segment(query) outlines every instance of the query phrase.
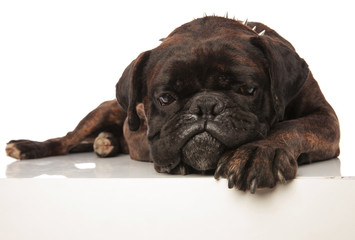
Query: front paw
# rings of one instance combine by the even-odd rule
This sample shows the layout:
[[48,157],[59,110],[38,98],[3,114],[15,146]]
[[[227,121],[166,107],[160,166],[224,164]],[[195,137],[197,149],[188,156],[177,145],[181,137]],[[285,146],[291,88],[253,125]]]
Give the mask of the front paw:
[[287,180],[290,180],[295,178],[297,171],[297,157],[295,157],[292,151],[282,147],[277,147],[273,142],[261,141],[259,142],[251,143],[240,146],[237,150],[226,153],[221,159],[215,172],[215,178],[218,179],[223,177],[228,179],[228,187],[231,188],[235,187],[244,191],[249,189],[251,193],[255,193],[256,189],[261,188],[273,188],[277,182],[286,183]]

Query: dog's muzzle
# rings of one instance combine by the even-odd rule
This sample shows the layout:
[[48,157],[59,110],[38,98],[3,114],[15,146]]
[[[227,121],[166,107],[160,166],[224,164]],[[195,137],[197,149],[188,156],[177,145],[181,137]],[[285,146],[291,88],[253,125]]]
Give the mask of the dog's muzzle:
[[225,145],[220,142],[206,131],[196,135],[186,143],[182,150],[183,162],[195,169],[201,171],[209,170],[212,169],[216,169],[218,161],[226,149]]
[[225,107],[225,104],[219,95],[212,93],[204,92],[195,96],[192,100],[189,110],[189,112],[205,122],[204,127],[205,131],[197,134],[190,138],[187,142],[182,149],[182,161],[193,168],[197,170],[202,171],[213,169],[217,167],[218,160],[226,149],[226,146],[214,137],[208,130],[208,125],[209,120],[213,120],[215,117],[223,112]]

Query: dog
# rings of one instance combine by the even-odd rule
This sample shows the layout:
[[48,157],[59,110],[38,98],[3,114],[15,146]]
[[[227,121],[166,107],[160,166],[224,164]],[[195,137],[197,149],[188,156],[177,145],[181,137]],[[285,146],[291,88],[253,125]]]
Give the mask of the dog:
[[94,150],[99,157],[111,157],[120,153],[129,154],[132,159],[153,162],[156,172],[175,174],[204,173],[214,173],[215,178],[228,178],[228,188],[235,188],[253,193],[260,188],[274,188],[278,182],[284,183],[296,177],[298,165],[333,158],[339,155],[340,130],[337,115],[324,97],[306,62],[297,54],[293,46],[276,32],[262,23],[250,22],[214,16],[207,16],[192,21],[177,28],[154,49],[141,53],[124,71],[116,86],[116,95],[117,99],[103,103],[85,117],[74,130],[63,137],[40,142],[25,140],[10,141],[6,147],[7,155],[19,159],[31,159]]

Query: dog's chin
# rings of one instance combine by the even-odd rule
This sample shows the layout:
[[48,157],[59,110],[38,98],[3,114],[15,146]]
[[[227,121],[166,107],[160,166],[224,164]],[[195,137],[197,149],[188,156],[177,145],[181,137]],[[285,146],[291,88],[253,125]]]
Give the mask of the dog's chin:
[[193,137],[186,143],[182,149],[183,162],[196,170],[201,171],[216,169],[218,161],[226,149],[226,146],[219,141],[207,132],[202,133],[198,134]]

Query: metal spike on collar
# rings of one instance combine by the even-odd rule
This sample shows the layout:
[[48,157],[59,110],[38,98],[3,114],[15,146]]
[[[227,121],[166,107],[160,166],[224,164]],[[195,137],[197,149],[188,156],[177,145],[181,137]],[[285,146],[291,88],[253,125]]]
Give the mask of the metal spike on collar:
[[245,25],[247,25],[248,21],[248,19],[247,19],[242,23]]
[[265,34],[265,30],[264,30],[257,35],[262,36]]
[[254,32],[256,30],[256,26],[255,25],[252,29]]

